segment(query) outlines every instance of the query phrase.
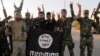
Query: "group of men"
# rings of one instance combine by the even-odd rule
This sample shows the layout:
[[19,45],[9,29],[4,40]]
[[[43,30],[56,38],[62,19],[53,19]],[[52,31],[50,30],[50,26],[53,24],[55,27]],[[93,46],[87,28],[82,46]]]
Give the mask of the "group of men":
[[[59,54],[60,52],[60,56],[64,56],[64,52],[66,44],[68,47],[68,51],[69,49],[70,56],[75,56],[73,50],[75,45],[72,38],[71,31],[72,27],[72,23],[75,19],[76,20],[80,23],[80,56],[85,56],[84,51],[85,53],[85,49],[87,46],[87,52],[88,52],[87,56],[92,56],[93,43],[92,28],[92,27],[97,28],[95,22],[89,18],[89,10],[84,10],[84,14],[83,12],[84,17],[81,17],[81,6],[82,5],[78,4],[77,5],[79,9],[78,14],[79,15],[75,16],[73,8],[73,3],[70,4],[71,13],[71,17],[67,17],[66,14],[67,16],[67,11],[66,9],[62,9],[61,12],[61,16],[58,15],[58,19],[59,18],[56,22],[55,17],[55,15],[50,13],[51,12],[47,12],[46,15],[47,20],[46,18],[45,20],[45,14],[44,9],[42,12],[40,8],[38,8],[39,12],[38,13],[38,17],[33,19],[33,18],[29,17],[31,16],[29,12],[26,12],[25,16],[27,17],[23,18],[22,17],[21,13],[23,2],[23,0],[22,1],[20,7],[16,7],[16,5],[14,5],[15,9],[14,14],[14,20],[9,22],[8,23],[9,18],[10,18],[12,17],[8,17],[8,19],[4,19],[4,20],[0,22],[0,56],[23,56],[27,55],[27,51],[26,51],[28,43],[27,45],[27,39],[28,39],[27,37],[29,33],[29,31],[36,29],[40,29],[50,31],[59,31],[63,33],[60,49]],[[7,41],[7,38],[8,36],[11,41]],[[10,42],[10,47],[8,43],[8,42]]]

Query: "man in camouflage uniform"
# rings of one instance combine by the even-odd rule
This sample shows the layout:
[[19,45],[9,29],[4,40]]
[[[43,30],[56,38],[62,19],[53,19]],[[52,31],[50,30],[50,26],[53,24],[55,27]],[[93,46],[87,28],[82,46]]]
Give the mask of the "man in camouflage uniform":
[[[27,36],[28,36],[30,28],[31,18],[30,17],[30,13],[27,11],[25,14],[25,19],[24,19],[26,24],[27,30]],[[26,50],[27,50],[28,42],[27,40],[30,38],[27,38],[26,41]],[[26,56],[27,56],[27,51],[26,52]]]
[[28,32],[29,31],[32,25],[30,24],[32,24],[32,20],[31,17],[30,12],[27,11],[25,15],[25,20],[27,28]]
[[[66,18],[67,11],[65,10],[67,9],[62,9],[61,12],[61,19],[58,20],[58,25],[59,25],[57,29],[60,29],[58,30],[63,32],[63,34],[62,41],[60,53],[60,56],[64,56],[64,52],[66,44],[68,47],[68,51],[69,49],[70,56],[74,56],[73,47],[74,49],[74,44],[71,34],[71,30],[72,26],[71,26],[75,16],[73,13],[74,13],[73,10],[73,6],[71,2],[70,6],[72,15],[72,17],[67,18],[69,17]],[[80,10],[80,4],[78,4],[79,10],[79,12],[77,16],[75,17],[79,17],[80,16],[80,12],[81,8]]]
[[89,18],[89,11],[88,10],[84,10],[84,17],[83,18],[79,18],[78,21],[80,24],[80,37],[81,35],[80,42],[80,56],[85,56],[84,51],[85,53],[85,49],[87,46],[87,53],[88,51],[87,56],[92,56],[93,45],[93,41],[92,30],[92,25],[95,29],[96,27],[96,25],[94,21],[90,19]]

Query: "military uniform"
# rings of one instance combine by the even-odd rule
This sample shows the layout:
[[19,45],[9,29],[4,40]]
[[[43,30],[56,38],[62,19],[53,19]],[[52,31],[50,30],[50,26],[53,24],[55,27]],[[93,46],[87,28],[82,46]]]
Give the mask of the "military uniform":
[[[30,28],[30,19],[26,19],[25,17],[25,20],[24,20],[26,24],[27,32],[27,36],[28,36]],[[27,41],[28,37],[26,40],[26,51],[27,49],[27,45],[28,47]],[[27,50],[26,52],[26,56],[27,56]]]
[[32,20],[30,19],[26,19],[24,20],[26,24],[27,30],[29,30],[32,23]]
[[80,42],[80,52],[81,50],[80,56],[85,56],[84,52],[86,47],[87,47],[87,52],[88,52],[87,56],[91,56],[92,55],[93,43],[92,29],[92,26],[96,28],[95,22],[87,17],[86,18],[82,18],[78,19],[78,20],[80,24],[80,37],[81,35]]
[[73,47],[74,49],[74,44],[71,34],[71,30],[72,26],[71,26],[74,19],[72,18],[66,18],[64,22],[63,22],[60,20],[58,20],[58,22],[59,26],[63,33],[62,41],[61,45],[62,43],[61,47],[61,51],[59,52],[61,52],[60,56],[64,56],[65,45],[66,46],[67,45],[69,50],[70,56],[74,56]]

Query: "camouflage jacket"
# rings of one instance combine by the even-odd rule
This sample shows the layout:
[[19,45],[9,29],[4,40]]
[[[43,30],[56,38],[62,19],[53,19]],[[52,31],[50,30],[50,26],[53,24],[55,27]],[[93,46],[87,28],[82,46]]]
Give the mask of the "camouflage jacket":
[[29,31],[32,25],[32,20],[30,19],[26,19],[24,20],[26,24],[27,31]]
[[90,36],[91,35],[92,37],[92,27],[96,28],[96,25],[94,21],[88,18],[80,18],[81,19],[78,19],[79,24],[80,22],[80,34],[83,35],[89,35]]
[[66,35],[70,35],[71,37],[71,33],[72,23],[74,20],[74,18],[70,17],[71,18],[66,18],[64,22],[63,22],[60,20],[58,20],[57,25],[58,23],[58,27],[62,30],[64,31],[62,32]]

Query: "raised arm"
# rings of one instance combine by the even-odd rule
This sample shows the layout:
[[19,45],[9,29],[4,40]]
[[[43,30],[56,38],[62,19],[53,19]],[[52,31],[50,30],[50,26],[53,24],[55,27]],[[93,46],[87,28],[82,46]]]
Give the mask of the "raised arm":
[[60,18],[60,13],[57,13],[57,16],[59,20]]
[[72,17],[76,17],[75,16],[73,8],[73,3],[72,2],[70,3],[71,15]]
[[24,0],[22,0],[20,5],[19,9],[22,10]]
[[79,9],[78,13],[76,17],[76,19],[79,19],[81,16],[81,4],[78,3],[77,5]]
[[15,4],[14,2],[14,8],[17,9],[19,8],[15,5]]
[[44,4],[42,4],[42,8],[45,15]]
[[41,8],[40,7],[36,8],[38,9],[38,13],[41,12]]
[[23,5],[24,0],[22,0],[20,6],[21,7],[17,7],[15,4],[14,2],[14,7],[16,12],[21,12]]
[[81,16],[81,4],[78,3],[77,5],[79,10],[78,9],[78,13],[77,16],[75,16],[73,8],[73,3],[72,2],[70,3],[71,15],[73,17],[75,17],[75,19],[79,19]]

